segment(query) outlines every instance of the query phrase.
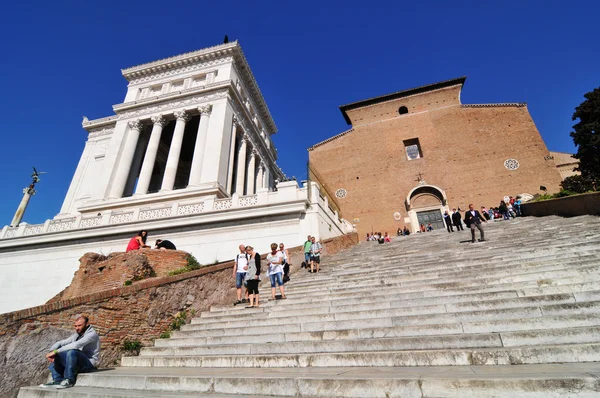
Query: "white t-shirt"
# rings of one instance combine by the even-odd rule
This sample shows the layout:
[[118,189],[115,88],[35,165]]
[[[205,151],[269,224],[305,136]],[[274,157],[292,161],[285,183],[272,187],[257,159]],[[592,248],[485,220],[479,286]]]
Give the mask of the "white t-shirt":
[[276,254],[273,254],[269,253],[266,258],[268,263],[268,272],[267,272],[269,276],[278,273],[283,273],[283,269],[282,264],[275,264],[273,263],[283,259],[283,257],[282,253],[278,251]]
[[237,273],[245,273],[248,271],[244,269],[248,263],[247,254],[241,254],[241,253],[236,256],[237,268]]

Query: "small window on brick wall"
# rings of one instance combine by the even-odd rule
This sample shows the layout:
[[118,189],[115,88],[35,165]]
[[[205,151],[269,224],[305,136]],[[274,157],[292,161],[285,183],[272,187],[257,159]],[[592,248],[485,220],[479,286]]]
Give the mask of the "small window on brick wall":
[[407,114],[408,112],[408,108],[405,106],[401,106],[398,111],[400,115]]
[[414,138],[414,139],[405,140],[403,141],[405,149],[406,156],[408,160],[415,160],[423,157],[423,155],[420,144],[418,138]]

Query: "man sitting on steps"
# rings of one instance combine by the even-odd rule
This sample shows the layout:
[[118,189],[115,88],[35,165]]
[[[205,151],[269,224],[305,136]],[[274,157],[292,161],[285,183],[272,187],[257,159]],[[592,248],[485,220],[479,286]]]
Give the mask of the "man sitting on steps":
[[52,374],[53,381],[40,386],[42,387],[67,388],[75,385],[78,373],[83,373],[95,370],[98,365],[100,349],[100,342],[99,337],[95,330],[89,324],[89,320],[86,316],[78,315],[74,323],[75,333],[68,338],[57,342],[51,347],[49,353],[45,355],[50,364],[49,368]]

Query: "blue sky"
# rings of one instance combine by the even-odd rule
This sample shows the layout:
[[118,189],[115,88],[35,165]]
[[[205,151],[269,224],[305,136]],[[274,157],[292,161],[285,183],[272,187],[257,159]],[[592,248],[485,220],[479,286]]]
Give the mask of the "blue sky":
[[58,213],[87,137],[80,124],[83,114],[91,119],[112,115],[112,105],[122,102],[127,86],[120,69],[220,43],[225,35],[239,40],[280,131],[274,138],[280,157],[279,164],[288,175],[304,179],[308,147],[348,128],[337,106],[362,99],[461,76],[468,76],[461,98],[464,103],[527,102],[536,125],[550,150],[571,152],[575,150],[569,135],[573,110],[583,99],[583,94],[600,85],[600,39],[597,27],[600,1],[449,2],[445,1],[246,1],[210,2],[188,1],[33,1],[23,2],[10,1],[3,5],[0,33],[0,73],[4,95],[0,112],[2,135],[1,158],[0,225],[9,224],[30,178],[31,166],[46,171],[23,220],[29,223],[41,223]]

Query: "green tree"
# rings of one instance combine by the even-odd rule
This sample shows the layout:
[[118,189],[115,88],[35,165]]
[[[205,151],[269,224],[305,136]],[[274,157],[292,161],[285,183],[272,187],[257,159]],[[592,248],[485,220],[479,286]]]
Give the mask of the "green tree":
[[584,94],[585,100],[576,108],[572,118],[575,122],[579,118],[579,122],[573,126],[574,131],[569,134],[578,148],[577,153],[573,156],[581,162],[575,170],[580,171],[583,178],[592,181],[595,189],[598,188],[600,180],[600,88],[596,88],[591,92]]

